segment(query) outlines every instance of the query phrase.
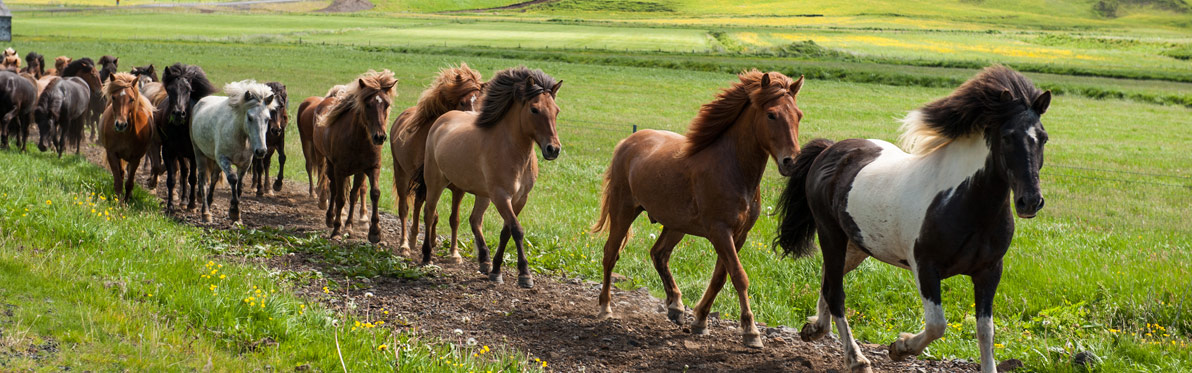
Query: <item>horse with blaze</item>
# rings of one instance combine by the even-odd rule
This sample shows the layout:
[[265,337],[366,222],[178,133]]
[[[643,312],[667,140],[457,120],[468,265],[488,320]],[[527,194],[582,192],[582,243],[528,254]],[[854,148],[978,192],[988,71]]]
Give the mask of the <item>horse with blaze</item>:
[[155,132],[153,118],[154,108],[148,99],[140,93],[138,77],[125,73],[113,73],[103,88],[104,98],[108,103],[101,117],[101,139],[113,177],[115,193],[122,196],[126,202],[130,199],[135,185],[135,176],[141,160],[145,156]]
[[668,318],[680,326],[686,321],[681,293],[670,271],[668,262],[673,248],[686,235],[706,237],[712,244],[718,257],[707,289],[694,310],[693,334],[705,334],[708,313],[728,274],[740,301],[743,344],[760,349],[763,343],[750,308],[747,290],[749,281],[738,255],[760,213],[760,184],[768,158],[773,159],[782,175],[792,174],[795,156],[799,153],[798,131],[803,112],[797,107],[796,96],[802,87],[803,79],[793,80],[781,73],[752,70],[738,75],[739,82],[719,94],[715,100],[704,105],[684,136],[668,131],[646,130],[636,132],[617,144],[605,178],[602,206],[595,232],[608,229],[609,237],[604,247],[603,266],[603,285],[599,298],[599,318],[611,317],[611,274],[627,239],[631,224],[641,212],[646,212],[651,221],[662,224],[663,228],[650,253],[667,295]]
[[981,370],[995,373],[992,312],[994,295],[1002,275],[1003,259],[1014,233],[1014,210],[1020,218],[1033,218],[1044,205],[1039,179],[1047,135],[1040,120],[1050,105],[1051,93],[1038,90],[1024,75],[1000,65],[985,69],[948,96],[909,113],[903,120],[901,143],[910,153],[882,140],[849,139],[834,143],[820,138],[809,142],[795,161],[793,173],[779,202],[780,226],[775,242],[789,255],[804,256],[814,253],[813,238],[817,233],[823,257],[823,282],[816,315],[809,318],[800,335],[807,342],[826,335],[834,320],[850,371],[869,373],[871,362],[863,356],[852,336],[845,314],[843,276],[869,257],[913,272],[925,312],[925,329],[917,334],[904,333],[888,347],[892,361],[922,353],[929,343],[942,337],[948,326],[941,303],[941,280],[957,275],[969,275],[973,283]]

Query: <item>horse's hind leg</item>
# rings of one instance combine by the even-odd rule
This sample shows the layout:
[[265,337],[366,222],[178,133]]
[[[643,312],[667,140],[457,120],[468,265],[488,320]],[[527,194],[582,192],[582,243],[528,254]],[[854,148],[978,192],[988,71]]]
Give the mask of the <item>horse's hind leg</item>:
[[[353,219],[354,213],[359,213],[356,209],[356,201],[360,198],[360,194],[363,181],[363,173],[352,175],[352,180],[348,202],[348,218],[345,226],[345,230],[349,230],[354,227],[353,223],[355,219]],[[361,209],[365,207],[364,203],[360,203]]]
[[367,174],[369,179],[370,189],[369,195],[371,204],[371,210],[368,237],[369,242],[376,244],[380,242],[379,213],[379,208],[378,204],[380,196],[380,190],[378,186],[379,176],[379,168],[375,168]]
[[[829,313],[827,300],[821,293],[817,306],[817,315],[808,317],[808,322],[805,324],[800,332],[801,339],[808,342],[817,340],[827,334],[830,329],[832,317]],[[853,243],[850,242],[847,249],[843,274],[847,274],[860,265],[869,256]]]
[[891,360],[900,360],[907,357],[919,355],[931,342],[943,336],[947,328],[947,322],[941,304],[941,278],[937,269],[930,265],[913,265],[911,271],[915,273],[924,309],[925,326],[921,332],[913,335],[908,333],[901,333],[898,339],[889,346],[889,353]]
[[[284,133],[279,139],[279,143],[277,147],[278,161],[279,169],[273,185],[273,192],[280,192],[283,186],[284,172],[284,168],[286,161],[284,138]],[[266,163],[266,177],[268,177],[270,165],[271,154]]]
[[142,159],[143,158],[134,158],[128,162],[127,167],[128,169],[123,198],[125,203],[130,203],[135,186],[135,178]]
[[820,296],[826,298],[828,311],[836,325],[838,336],[843,346],[846,364],[851,372],[871,372],[871,363],[862,353],[852,334],[845,315],[845,295],[843,285],[843,278],[846,267],[848,245],[849,241],[844,231],[837,227],[832,227],[819,224],[817,230],[823,256],[823,265],[824,277]]
[[464,192],[458,188],[452,187],[451,190],[452,195],[451,204],[451,213],[449,217],[449,222],[451,229],[451,242],[449,256],[453,262],[458,264],[462,262],[462,257],[459,252],[458,247],[458,234],[460,222],[460,214],[459,212],[460,206]]
[[474,202],[474,206],[469,219],[470,227],[475,238],[475,243],[477,250],[477,259],[479,266],[479,272],[483,274],[488,274],[491,270],[492,265],[489,256],[489,250],[487,246],[481,229],[482,227],[484,214],[490,203],[489,198],[477,197]]
[[668,309],[667,317],[677,325],[682,325],[686,322],[685,313],[681,292],[669,268],[669,262],[670,256],[675,246],[683,238],[684,234],[664,227],[650,252],[653,264],[660,277],[667,296],[666,302]]
[[[422,245],[422,265],[431,263],[432,247],[435,243],[435,230],[437,223],[437,215],[436,206],[444,188],[446,188],[445,182],[440,175],[425,178],[427,183],[426,200],[424,216],[425,234]],[[427,173],[433,172],[428,166]],[[416,220],[411,226],[417,226]]]
[[641,210],[636,208],[629,204],[613,205],[625,199],[610,198],[605,201],[610,204],[608,208],[608,225],[609,229],[608,238],[604,246],[603,255],[603,273],[601,293],[598,298],[600,310],[597,315],[597,319],[605,319],[613,316],[611,304],[612,273],[619,258],[619,254],[623,249],[626,243],[628,234],[632,223]]

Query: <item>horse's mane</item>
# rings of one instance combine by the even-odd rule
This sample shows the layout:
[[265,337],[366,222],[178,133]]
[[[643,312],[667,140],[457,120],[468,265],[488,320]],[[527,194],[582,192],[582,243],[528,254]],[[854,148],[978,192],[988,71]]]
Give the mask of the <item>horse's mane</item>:
[[468,67],[466,63],[461,63],[460,66],[441,69],[439,74],[428,88],[424,90],[419,98],[409,125],[409,131],[414,132],[433,123],[438,117],[449,111],[453,110],[458,100],[468,93],[480,90],[482,85],[481,73]]
[[347,85],[335,85],[328,90],[324,97],[325,98],[329,98],[337,96],[339,93],[347,88]]
[[499,71],[487,84],[480,113],[475,122],[476,127],[491,127],[499,123],[513,103],[520,100],[529,100],[545,92],[553,94],[550,90],[556,85],[556,79],[537,69],[532,70],[522,66]]
[[224,92],[228,97],[228,105],[240,111],[247,110],[246,105],[249,103],[244,100],[246,92],[252,98],[261,101],[274,94],[266,84],[258,83],[254,80],[243,80],[243,81],[227,83],[224,87]]
[[[690,123],[686,135],[686,145],[683,153],[689,155],[694,154],[710,146],[731,128],[741,114],[751,102],[764,103],[789,94],[795,94],[789,90],[794,81],[783,74],[774,72],[763,73],[755,69],[738,74],[739,82],[719,93],[714,101],[704,104],[699,113]],[[768,73],[771,83],[765,88],[761,88],[761,82]]]
[[131,89],[134,93],[140,110],[150,118],[154,110],[154,106],[146,96],[141,94],[136,87],[138,80],[137,76],[127,73],[114,73],[104,85],[102,90],[103,96],[110,104],[111,97],[127,89]]
[[163,84],[159,82],[152,82],[144,85],[145,90],[144,93],[148,95],[151,102],[156,106],[161,104],[164,100],[168,98],[168,93],[165,89]]
[[278,107],[284,110],[288,103],[288,95],[286,91],[286,87],[282,83],[278,82],[268,82],[264,84],[269,87],[274,94],[274,99]]
[[45,67],[44,60],[44,56],[35,52],[31,51],[25,57],[26,62],[28,67],[32,67],[35,61],[40,71],[36,73],[44,73]]
[[162,78],[163,83],[168,85],[175,80],[180,79],[188,80],[192,88],[191,95],[192,100],[196,100],[212,94],[216,92],[216,88],[208,79],[204,71],[199,66],[176,63],[165,68]]
[[902,121],[900,142],[904,149],[913,154],[927,154],[957,139],[983,130],[990,125],[1003,122],[1031,108],[1031,104],[1043,93],[1027,77],[1003,65],[992,65],[964,83],[947,97],[937,100],[909,113]]
[[95,65],[94,61],[89,58],[85,57],[79,59],[73,60],[66,65],[60,72],[60,76],[79,76],[79,71],[85,67],[90,67],[93,71]]
[[361,75],[351,83],[347,85],[336,94],[337,101],[326,113],[318,118],[316,122],[318,126],[326,126],[336,122],[341,117],[349,113],[354,113],[359,116],[363,116],[364,110],[357,110],[365,107],[366,101],[376,96],[391,103],[396,93],[397,80],[392,72],[386,69],[381,72],[371,70]]

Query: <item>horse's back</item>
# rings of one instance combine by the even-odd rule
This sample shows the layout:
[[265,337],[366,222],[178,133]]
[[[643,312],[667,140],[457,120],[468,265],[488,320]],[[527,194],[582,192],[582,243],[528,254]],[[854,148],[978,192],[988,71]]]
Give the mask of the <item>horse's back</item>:
[[619,195],[632,197],[632,205],[644,209],[652,220],[685,233],[702,236],[706,234],[698,226],[699,211],[693,187],[692,160],[682,153],[687,137],[670,131],[645,130],[637,132],[623,140],[617,145],[607,176],[609,188]]

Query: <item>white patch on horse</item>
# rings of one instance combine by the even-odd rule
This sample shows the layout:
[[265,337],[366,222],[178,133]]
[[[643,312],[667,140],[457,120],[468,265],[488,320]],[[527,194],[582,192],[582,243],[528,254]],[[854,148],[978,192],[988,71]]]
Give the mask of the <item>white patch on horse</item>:
[[1032,141],[1037,142],[1038,139],[1037,134],[1037,126],[1032,126],[1027,129],[1026,134]]
[[847,212],[854,220],[861,232],[862,246],[868,249],[875,258],[889,264],[904,268],[914,268],[914,244],[918,238],[929,207],[938,194],[947,193],[943,198],[948,199],[959,185],[983,168],[990,151],[982,135],[976,134],[957,139],[929,153],[913,155],[905,152],[889,142],[874,139],[868,140],[882,148],[880,155],[857,174],[848,197]]
[[977,319],[977,337],[980,354],[980,364],[983,372],[992,372],[996,371],[996,361],[994,358],[994,325],[990,316],[982,316]]

